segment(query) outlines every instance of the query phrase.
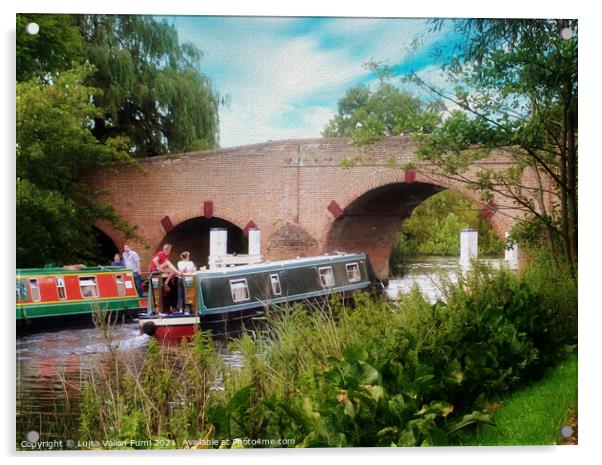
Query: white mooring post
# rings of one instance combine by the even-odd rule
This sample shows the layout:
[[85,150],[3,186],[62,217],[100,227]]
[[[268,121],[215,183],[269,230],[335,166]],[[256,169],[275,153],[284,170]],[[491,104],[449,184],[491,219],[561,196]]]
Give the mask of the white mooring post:
[[[518,246],[515,242],[509,247],[505,247],[505,259],[507,263],[510,268],[518,268]],[[510,232],[506,231],[504,235],[507,243]]]
[[210,239],[209,262],[209,268],[211,269],[216,267],[216,262],[227,255],[227,229],[223,228],[210,228]]
[[261,253],[260,249],[261,247],[261,232],[259,228],[250,228],[248,231],[248,255],[253,256],[259,256]]
[[470,262],[478,256],[478,231],[473,229],[465,229],[460,232],[460,258],[459,262],[462,269],[466,269],[470,268],[471,263]]

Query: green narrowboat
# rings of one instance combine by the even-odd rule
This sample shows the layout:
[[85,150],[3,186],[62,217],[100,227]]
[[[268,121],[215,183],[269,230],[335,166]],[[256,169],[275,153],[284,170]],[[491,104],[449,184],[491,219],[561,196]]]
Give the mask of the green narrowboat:
[[284,305],[293,302],[325,297],[336,292],[347,297],[360,290],[365,289],[371,284],[370,269],[366,255],[362,253],[336,253],[336,254],[238,266],[225,267],[212,270],[202,270],[192,274],[184,274],[181,279],[183,284],[185,311],[170,313],[173,301],[173,292],[177,292],[177,285],[167,292],[164,287],[164,276],[160,274],[151,275],[149,285],[148,313],[139,316],[140,329],[147,334],[163,339],[178,338],[191,336],[202,321],[214,321],[235,313],[241,318],[273,305]]

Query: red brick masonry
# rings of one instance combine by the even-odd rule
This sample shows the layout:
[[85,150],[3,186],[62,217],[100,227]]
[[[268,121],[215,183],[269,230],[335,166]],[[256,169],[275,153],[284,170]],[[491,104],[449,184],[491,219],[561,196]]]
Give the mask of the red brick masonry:
[[[110,202],[138,233],[142,241],[132,243],[145,264],[160,246],[170,228],[176,228],[187,220],[199,217],[224,219],[242,229],[253,223],[262,230],[262,250],[268,260],[320,253],[329,250],[363,250],[369,253],[376,273],[383,277],[388,271],[388,258],[396,231],[403,220],[419,202],[443,188],[454,189],[478,202],[500,235],[512,225],[521,212],[505,198],[497,195],[486,206],[481,203],[479,193],[444,177],[432,173],[432,167],[420,163],[415,156],[415,147],[409,137],[391,137],[371,146],[356,148],[348,138],[286,140],[226,149],[162,156],[140,160],[138,167],[130,166],[121,168],[118,172],[107,170],[91,173],[87,180],[91,186],[99,191],[98,202]],[[508,167],[508,156],[500,152],[470,169],[469,177],[483,168],[496,169]],[[99,227],[121,248],[125,240],[123,234],[100,222]],[[359,154],[361,161],[356,167],[343,168],[342,160],[354,160]],[[295,226],[295,234],[290,234],[290,225]],[[526,183],[535,183],[527,174]],[[411,163],[412,169],[401,169]],[[291,244],[286,243],[286,237],[291,237]]]

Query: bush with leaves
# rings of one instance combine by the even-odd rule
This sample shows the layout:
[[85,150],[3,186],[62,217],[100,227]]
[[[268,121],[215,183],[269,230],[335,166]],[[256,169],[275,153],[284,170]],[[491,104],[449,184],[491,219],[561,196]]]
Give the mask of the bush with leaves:
[[554,318],[546,300],[524,281],[507,272],[495,272],[478,266],[473,273],[455,285],[447,284],[446,301],[431,305],[415,292],[402,300],[399,309],[361,297],[353,309],[332,302],[327,312],[316,311],[310,315],[299,309],[271,321],[267,338],[263,335],[247,336],[239,347],[248,363],[226,388],[226,404],[213,407],[209,418],[216,425],[215,434],[218,439],[245,438],[293,438],[298,446],[315,447],[353,446],[403,446],[456,444],[476,426],[492,422],[484,410],[487,404],[523,383],[540,376],[562,356],[565,348],[553,330]]

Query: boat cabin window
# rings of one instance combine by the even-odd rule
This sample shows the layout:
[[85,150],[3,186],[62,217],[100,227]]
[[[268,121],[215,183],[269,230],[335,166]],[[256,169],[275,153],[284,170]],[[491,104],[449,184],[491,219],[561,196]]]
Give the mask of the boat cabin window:
[[117,291],[119,296],[124,296],[125,294],[125,286],[124,282],[123,275],[119,274],[115,276]]
[[96,276],[83,276],[79,277],[79,281],[81,293],[82,297],[87,298],[95,298],[99,296],[97,283]]
[[230,283],[232,298],[234,302],[239,302],[249,300],[250,296],[248,288],[247,279],[243,279],[231,280]]
[[55,277],[55,282],[57,293],[59,299],[62,300],[66,299],[66,290],[65,286],[64,279],[63,277]]
[[22,301],[27,301],[28,299],[29,293],[27,283],[27,281],[23,279],[18,279],[17,281],[16,292],[17,301],[21,302]]
[[40,296],[40,292],[38,284],[38,280],[34,278],[30,279],[29,280],[29,284],[31,297],[32,301],[36,302],[41,300]]
[[271,273],[270,278],[273,294],[278,296],[282,294],[281,289],[279,275],[277,274],[272,274]]
[[331,266],[327,266],[329,267],[321,267],[317,270],[319,270],[320,281],[323,287],[333,287],[335,284],[333,272],[333,270]]
[[348,263],[350,264],[346,264],[347,276],[350,283],[361,281],[361,275],[358,263]]

